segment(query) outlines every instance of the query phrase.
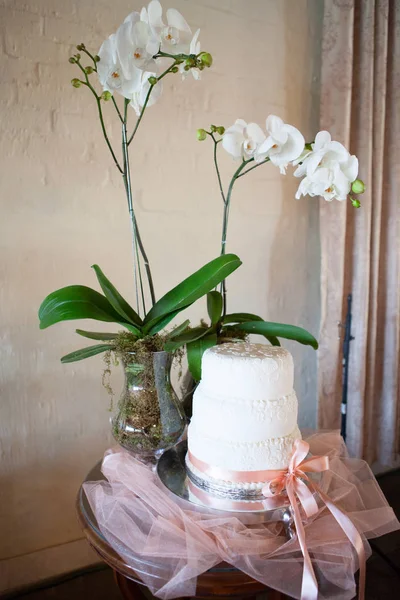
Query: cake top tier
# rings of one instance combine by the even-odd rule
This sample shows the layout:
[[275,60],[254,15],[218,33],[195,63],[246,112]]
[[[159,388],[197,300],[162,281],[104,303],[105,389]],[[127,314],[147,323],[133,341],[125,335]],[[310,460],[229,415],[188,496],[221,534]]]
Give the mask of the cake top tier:
[[209,349],[204,353],[202,361],[202,376],[201,385],[203,392],[212,397],[223,398],[239,398],[243,400],[251,400],[274,399],[291,393],[293,389],[293,360],[291,354],[283,348],[242,342],[222,344]]

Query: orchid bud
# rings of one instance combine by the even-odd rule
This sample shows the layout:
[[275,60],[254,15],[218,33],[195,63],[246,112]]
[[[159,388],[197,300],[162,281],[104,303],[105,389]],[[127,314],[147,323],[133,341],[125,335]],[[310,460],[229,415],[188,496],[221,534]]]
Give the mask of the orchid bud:
[[356,208],[360,208],[361,204],[359,200],[355,198],[351,197],[351,202],[353,207]]
[[78,52],[75,56],[75,58],[77,61],[80,60],[81,56]]
[[100,62],[100,57],[97,55],[96,54],[93,58],[95,63]]
[[75,57],[70,57],[69,59],[69,63],[73,64],[77,62],[76,61]]
[[207,67],[211,67],[213,62],[213,59],[211,54],[206,52],[204,53],[202,53],[199,58],[203,64]]
[[103,92],[101,96],[101,99],[105,101],[109,101],[112,97],[112,93],[109,91],[107,90]]
[[180,58],[176,58],[175,61],[177,65],[182,64],[184,61],[184,59]]
[[207,136],[207,132],[203,129],[201,128],[199,129],[198,129],[196,133],[198,141],[203,141],[205,140]]
[[352,183],[352,187],[351,188],[353,193],[358,194],[360,194],[364,192],[365,190],[365,185],[363,181],[359,179],[357,179]]
[[89,66],[87,66],[86,68],[85,66],[85,71],[88,75],[92,74],[94,70],[93,67]]
[[85,50],[85,45],[82,43],[76,46],[76,47],[78,51],[82,51]]
[[150,76],[148,80],[151,85],[155,85],[157,82],[157,78],[153,76]]
[[211,132],[213,133],[217,132],[217,127],[215,125],[211,125],[210,128]]
[[202,64],[201,62],[197,64],[197,68],[201,71],[203,71],[205,67],[203,63]]
[[184,71],[189,71],[191,67],[187,65],[184,66]]
[[216,128],[217,133],[222,136],[225,132],[225,128],[222,126],[220,126]]
[[77,88],[81,87],[82,83],[81,82],[78,78],[73,78],[71,81],[72,86],[76,88]]
[[185,64],[187,66],[190,68],[195,67],[196,65],[196,59],[192,57],[190,57],[186,59]]
[[171,71],[173,73],[177,73],[179,70],[177,66],[176,66],[172,68]]

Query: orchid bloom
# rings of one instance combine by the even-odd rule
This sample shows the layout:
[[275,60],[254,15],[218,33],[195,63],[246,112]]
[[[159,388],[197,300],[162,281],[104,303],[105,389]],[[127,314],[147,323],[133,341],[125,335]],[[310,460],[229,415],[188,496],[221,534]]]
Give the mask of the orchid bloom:
[[[151,72],[142,71],[140,85],[137,91],[133,92],[131,95],[131,100],[130,104],[134,109],[138,117],[142,109],[146,100],[146,98],[150,88],[149,78],[156,75],[155,73]],[[162,93],[163,85],[162,80],[156,83],[148,100],[147,105],[148,106],[154,105],[159,99]]]
[[148,24],[140,20],[140,16],[138,12],[132,12],[125,20],[116,33],[116,44],[117,54],[125,77],[129,79],[132,77],[132,72],[135,68],[143,70],[156,70],[155,61],[153,57],[159,51],[159,42]]
[[300,163],[293,175],[297,177],[304,177],[300,184],[296,194],[296,198],[306,195],[314,196],[318,195],[323,196],[325,200],[330,201],[334,199],[341,201],[345,200],[350,192],[352,183],[356,180],[358,173],[358,160],[356,156],[352,156],[342,144],[331,140],[331,135],[326,131],[321,131],[317,135],[310,151],[304,152],[302,156],[294,161],[294,165]]
[[133,92],[140,88],[141,74],[143,72],[136,68],[132,68],[129,74],[131,77],[126,77],[117,53],[116,40],[116,35],[112,34],[102,45],[98,53],[100,60],[97,67],[98,78],[104,90],[113,93],[116,91],[126,98],[131,98]]
[[148,23],[154,33],[157,37],[161,45],[161,51],[174,55],[183,53],[188,54],[189,52],[190,42],[192,38],[192,32],[184,17],[175,9],[170,8],[166,12],[167,25],[162,21],[162,6],[158,0],[152,0],[149,4],[147,8],[143,8],[141,12],[141,20]]
[[266,137],[261,128],[255,123],[251,123],[247,124],[244,120],[238,119],[235,123],[226,130],[223,136],[222,145],[224,149],[236,159],[244,158],[246,160],[254,157],[260,145],[265,141]]
[[270,114],[266,120],[266,130],[269,135],[265,140],[257,149],[255,156],[255,162],[261,162],[268,158],[275,165],[279,167],[282,174],[285,174],[287,166],[301,155],[305,145],[305,141],[303,135],[293,126],[284,123],[282,119]]

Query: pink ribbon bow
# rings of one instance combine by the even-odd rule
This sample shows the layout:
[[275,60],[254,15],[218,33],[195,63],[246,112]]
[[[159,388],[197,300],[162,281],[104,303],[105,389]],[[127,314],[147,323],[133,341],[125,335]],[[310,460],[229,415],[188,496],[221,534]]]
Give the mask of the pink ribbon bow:
[[318,586],[311,560],[306,544],[304,528],[299,507],[298,499],[305,513],[308,518],[318,513],[318,504],[312,492],[317,492],[324,503],[338,523],[357,552],[359,560],[360,575],[359,582],[359,599],[363,600],[365,592],[365,570],[366,558],[362,539],[358,531],[348,516],[331,501],[327,495],[308,477],[307,473],[323,472],[329,469],[329,458],[325,456],[314,456],[306,458],[309,452],[309,444],[302,440],[296,440],[290,462],[287,470],[272,470],[268,472],[270,478],[262,490],[263,495],[268,498],[278,495],[286,490],[293,513],[297,536],[304,559],[303,575],[301,593],[301,600],[317,600],[318,594]]

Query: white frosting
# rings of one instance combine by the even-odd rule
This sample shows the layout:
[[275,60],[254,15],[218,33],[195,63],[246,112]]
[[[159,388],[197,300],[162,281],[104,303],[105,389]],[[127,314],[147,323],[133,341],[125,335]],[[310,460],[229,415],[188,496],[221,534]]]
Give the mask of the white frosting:
[[196,429],[208,437],[229,441],[234,440],[242,442],[256,442],[271,438],[286,436],[293,432],[297,424],[297,399],[294,390],[289,394],[276,399],[267,399],[249,400],[220,398],[207,394],[201,383],[195,393],[192,422],[196,424]]
[[210,396],[218,398],[238,398],[244,400],[274,399],[290,394],[293,388],[294,370],[292,356],[288,351],[280,347],[269,346],[261,344],[239,343],[227,343],[210,348],[204,353],[202,361],[202,378],[201,385],[204,392]]
[[254,471],[286,468],[291,455],[294,441],[301,437],[297,424],[297,399],[293,387],[293,361],[289,352],[283,348],[250,343],[226,343],[207,350],[203,356],[201,382],[194,394],[192,420],[188,430],[188,444],[191,454],[202,462],[224,469],[239,471]]
[[223,469],[239,471],[254,471],[276,469],[283,469],[287,467],[292,453],[293,444],[296,439],[301,439],[301,435],[297,426],[290,434],[282,437],[268,438],[262,441],[250,442],[240,442],[233,439],[229,441],[208,437],[201,431],[197,430],[196,425],[192,421],[188,429],[188,447],[193,456],[206,463]]

